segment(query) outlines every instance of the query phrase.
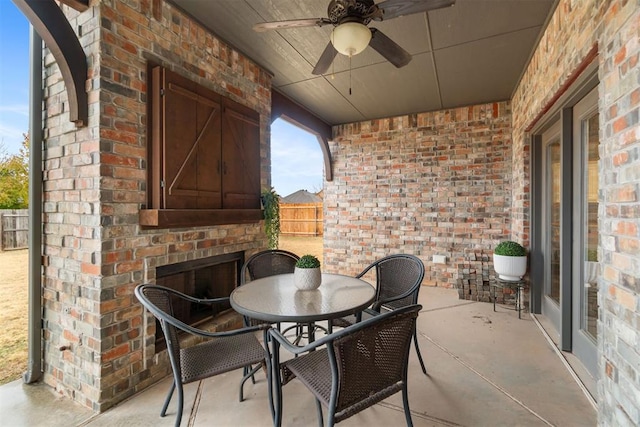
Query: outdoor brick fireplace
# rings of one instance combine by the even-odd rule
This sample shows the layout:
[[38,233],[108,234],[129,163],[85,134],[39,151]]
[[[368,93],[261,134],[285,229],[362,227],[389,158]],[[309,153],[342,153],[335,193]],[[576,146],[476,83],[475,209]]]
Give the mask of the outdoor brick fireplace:
[[[244,258],[244,252],[240,251],[234,253],[218,255],[162,266],[156,268],[156,284],[168,287],[194,297],[202,299],[228,297],[231,293],[240,283],[240,273]],[[231,308],[229,304],[218,304],[207,307],[202,305],[181,302],[174,305],[174,313],[177,318],[191,325],[196,325],[211,321],[219,314]],[[155,333],[156,341],[156,352],[164,348],[164,339],[161,328],[157,324]]]
[[[149,146],[148,64],[160,65],[257,114],[254,121],[259,133],[259,188],[270,188],[268,136],[271,116],[271,74],[225,44],[166,1],[152,2],[127,2],[119,0],[95,2],[83,13],[61,5],[73,29],[83,35],[79,39],[90,66],[86,89],[89,97],[89,118],[82,128],[69,121],[68,101],[60,69],[47,49],[43,52],[47,87],[44,99],[47,114],[44,123],[47,137],[43,147],[44,182],[43,187],[43,381],[62,394],[99,413],[162,379],[170,372],[167,354],[156,342],[155,319],[139,303],[132,292],[141,283],[165,284],[198,296],[228,295],[238,282],[243,259],[267,247],[260,215],[243,216],[241,209],[230,211],[221,222],[207,224],[190,222],[189,211],[183,210],[180,225],[148,227],[140,221],[140,211],[149,209]],[[235,327],[241,318],[233,312],[192,312],[189,306],[180,308],[192,321],[209,330]]]

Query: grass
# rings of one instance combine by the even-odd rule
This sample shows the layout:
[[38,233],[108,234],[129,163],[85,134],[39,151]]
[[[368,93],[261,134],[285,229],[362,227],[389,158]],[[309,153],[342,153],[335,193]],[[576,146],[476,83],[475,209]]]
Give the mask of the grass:
[[323,260],[323,240],[322,236],[316,237],[292,236],[280,235],[278,248],[292,252],[300,256],[308,254],[316,256],[322,264]]
[[[0,326],[0,385],[19,379],[27,368],[28,300],[28,249],[11,251],[0,251]],[[293,252],[300,256],[307,254],[315,255],[322,263],[323,248],[322,243],[322,237],[279,236],[279,248]]]
[[4,384],[20,378],[27,368],[28,301],[28,249],[12,251],[0,251],[0,323],[1,327],[0,332],[0,384]]

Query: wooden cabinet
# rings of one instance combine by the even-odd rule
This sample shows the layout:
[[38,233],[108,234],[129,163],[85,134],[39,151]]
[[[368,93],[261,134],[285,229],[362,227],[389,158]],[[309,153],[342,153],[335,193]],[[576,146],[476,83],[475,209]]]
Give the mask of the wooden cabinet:
[[148,208],[140,212],[141,225],[158,227],[224,224],[259,221],[261,217],[260,206],[260,138],[259,115],[256,111],[224,97],[199,84],[159,66],[152,69],[149,95],[150,99],[150,119],[148,183]]

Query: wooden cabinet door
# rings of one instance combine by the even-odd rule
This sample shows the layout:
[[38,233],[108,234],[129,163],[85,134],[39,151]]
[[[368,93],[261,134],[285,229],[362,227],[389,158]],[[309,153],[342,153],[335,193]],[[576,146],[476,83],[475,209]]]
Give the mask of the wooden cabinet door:
[[141,223],[148,226],[208,224],[226,224],[252,221],[261,219],[260,204],[260,117],[257,112],[243,105],[225,98],[201,85],[160,66],[151,68],[150,91],[150,132],[148,182],[148,207],[141,215]]
[[162,104],[162,163],[161,182],[162,204],[164,209],[217,209],[222,207],[221,176],[221,111],[220,96],[204,87],[168,70],[161,69],[163,86],[160,92],[160,97]]
[[222,127],[222,138],[224,142],[222,148],[223,176],[222,175],[223,205],[224,209],[260,209],[260,135],[259,116],[257,112],[230,100],[224,99],[224,107]]

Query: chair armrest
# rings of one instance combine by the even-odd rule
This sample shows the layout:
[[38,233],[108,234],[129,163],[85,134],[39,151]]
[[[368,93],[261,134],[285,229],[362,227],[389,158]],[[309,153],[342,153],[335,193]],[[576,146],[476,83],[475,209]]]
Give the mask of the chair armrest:
[[172,288],[162,287],[165,291],[170,293],[181,299],[191,302],[201,304],[213,304],[229,302],[230,298],[229,297],[207,298],[197,298],[187,294],[185,294]]
[[189,333],[195,335],[207,338],[215,338],[231,336],[254,332],[270,328],[268,324],[252,326],[228,331],[214,332],[206,331],[189,325],[175,318],[167,316],[164,312],[160,311],[152,310],[148,308],[156,317],[174,326],[179,329]]
[[211,332],[196,328],[183,323],[184,322],[176,321],[183,325],[176,324],[176,322],[172,322],[176,327],[192,334],[207,338],[216,338],[232,336],[244,334],[249,333],[253,333],[257,331],[268,329],[270,328],[270,325],[259,325],[241,328],[233,330],[227,331],[215,332]]
[[304,346],[297,346],[291,343],[282,333],[282,332],[275,328],[272,328],[268,331],[272,338],[276,340],[279,344],[290,352],[294,354],[299,354],[311,351],[322,345],[323,345],[335,338],[333,334],[325,336],[320,339],[308,344]]
[[143,303],[143,306],[162,322],[166,322],[181,330],[197,336],[208,338],[224,337],[256,332],[260,330],[264,330],[270,327],[270,325],[258,325],[229,331],[217,332],[211,332],[196,328],[185,323],[161,310],[144,295],[144,288],[151,287],[161,290],[165,293],[173,295],[185,301],[197,303],[218,303],[228,301],[229,298],[202,299],[192,297],[174,289],[156,285],[138,285],[134,291],[136,298]]
[[186,295],[187,299],[191,301],[192,302],[200,304],[216,304],[227,303],[231,300],[230,299],[229,297],[223,297],[207,299],[201,299],[193,297]]

